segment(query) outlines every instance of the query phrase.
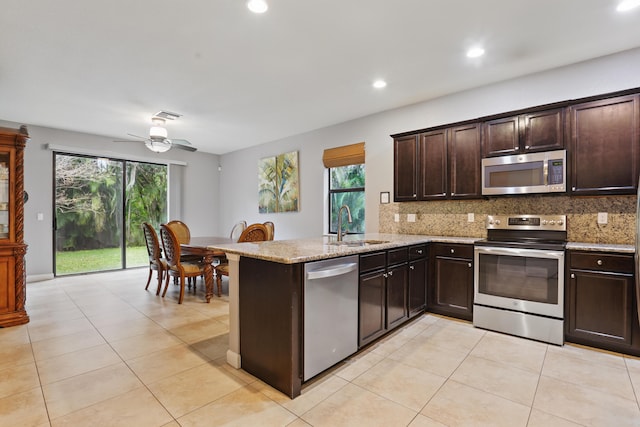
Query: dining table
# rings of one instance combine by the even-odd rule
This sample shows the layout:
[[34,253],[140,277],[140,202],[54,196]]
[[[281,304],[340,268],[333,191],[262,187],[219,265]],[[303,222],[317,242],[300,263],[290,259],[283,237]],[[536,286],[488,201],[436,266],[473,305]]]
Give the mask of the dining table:
[[[235,243],[235,240],[228,237],[210,236],[203,237],[191,237],[187,243],[181,243],[181,254],[188,255],[196,255],[203,258],[204,268],[204,275],[206,291],[205,296],[207,304],[209,303],[214,293],[214,272],[213,263],[216,258],[224,257],[225,253],[215,248],[214,245]],[[220,296],[220,289],[218,289],[218,296]]]

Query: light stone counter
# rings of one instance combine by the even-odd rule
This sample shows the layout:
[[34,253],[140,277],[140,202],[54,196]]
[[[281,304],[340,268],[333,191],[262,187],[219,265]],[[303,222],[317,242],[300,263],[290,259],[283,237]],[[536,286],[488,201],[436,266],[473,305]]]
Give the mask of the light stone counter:
[[568,242],[566,246],[567,251],[568,250],[597,251],[606,252],[631,253],[635,253],[635,248],[633,245],[613,244],[584,243],[578,242]]
[[[215,245],[215,248],[230,254],[288,264],[300,263],[387,249],[410,245],[435,242],[473,244],[479,238],[398,234],[369,233],[364,235],[349,235],[344,237],[344,244],[336,245],[336,236],[327,236],[314,238],[287,240],[278,240],[261,242],[226,244]],[[376,241],[375,245],[370,243],[358,245],[358,241]]]

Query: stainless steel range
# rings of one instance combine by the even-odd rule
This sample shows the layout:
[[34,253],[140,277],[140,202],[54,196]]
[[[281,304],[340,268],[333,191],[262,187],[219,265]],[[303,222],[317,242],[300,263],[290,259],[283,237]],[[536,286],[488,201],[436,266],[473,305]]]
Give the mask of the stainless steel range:
[[566,238],[566,215],[543,216],[535,215],[520,215],[515,216],[488,216],[487,221],[487,239],[476,242],[474,248],[474,305],[473,324],[477,327],[524,337],[563,346],[564,338],[564,261]]

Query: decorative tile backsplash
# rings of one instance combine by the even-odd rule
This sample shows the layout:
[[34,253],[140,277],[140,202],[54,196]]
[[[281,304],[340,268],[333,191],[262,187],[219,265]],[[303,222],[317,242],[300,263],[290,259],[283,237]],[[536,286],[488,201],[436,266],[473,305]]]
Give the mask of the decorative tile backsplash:
[[[488,215],[547,214],[567,214],[567,225],[568,241],[575,242],[617,244],[626,244],[633,245],[635,241],[636,196],[576,197],[543,195],[545,196],[522,196],[491,198],[484,200],[462,200],[394,203],[379,205],[379,232],[384,233],[416,234],[446,236],[473,237],[486,238],[485,220]],[[608,213],[608,224],[597,224],[598,212]],[[407,222],[408,214],[415,214],[415,222]],[[468,222],[468,213],[473,213],[474,222]],[[399,214],[399,222],[395,222],[395,214]]]

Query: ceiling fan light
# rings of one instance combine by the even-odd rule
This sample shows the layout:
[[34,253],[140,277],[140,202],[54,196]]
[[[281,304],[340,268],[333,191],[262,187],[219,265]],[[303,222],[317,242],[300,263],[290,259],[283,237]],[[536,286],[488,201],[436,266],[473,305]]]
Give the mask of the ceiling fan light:
[[159,126],[152,126],[149,131],[149,134],[150,138],[163,138],[161,139],[167,138],[167,132],[166,128]]
[[170,142],[166,142],[163,140],[152,140],[154,139],[145,141],[145,144],[148,149],[154,152],[159,153],[163,153],[167,151],[171,148],[171,144]]

